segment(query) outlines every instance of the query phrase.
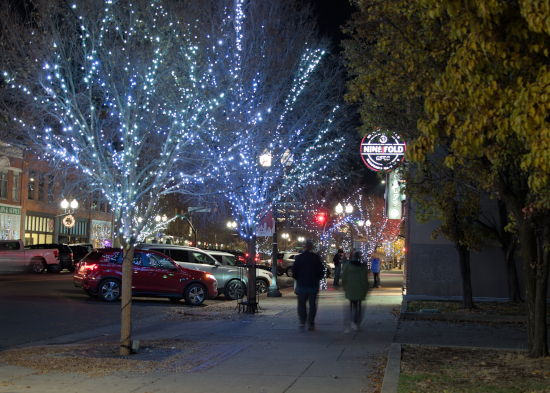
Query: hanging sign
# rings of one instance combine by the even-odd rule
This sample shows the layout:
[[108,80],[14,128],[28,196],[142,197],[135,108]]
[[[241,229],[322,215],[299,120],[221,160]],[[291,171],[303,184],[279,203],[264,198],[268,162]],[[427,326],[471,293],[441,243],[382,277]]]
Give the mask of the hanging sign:
[[274,225],[273,210],[271,210],[265,214],[256,227],[256,236],[259,237],[264,237],[273,236],[274,229]]
[[406,149],[406,144],[399,135],[396,134],[388,135],[381,133],[378,128],[375,133],[365,136],[361,143],[361,156],[365,164],[373,171],[388,170],[394,167],[403,160]]
[[402,189],[401,178],[400,174],[397,170],[393,170],[387,177],[385,198],[386,208],[386,214],[389,220],[402,220],[402,200],[404,200],[404,195],[402,195]]

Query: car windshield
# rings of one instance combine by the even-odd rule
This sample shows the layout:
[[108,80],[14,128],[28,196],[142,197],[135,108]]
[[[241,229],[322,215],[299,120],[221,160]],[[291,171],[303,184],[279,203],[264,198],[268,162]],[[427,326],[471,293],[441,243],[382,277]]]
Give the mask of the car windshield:
[[103,255],[103,253],[99,251],[92,251],[81,261],[86,262],[92,262],[99,261]]
[[278,253],[277,255],[277,259],[283,259],[284,254],[282,253]]

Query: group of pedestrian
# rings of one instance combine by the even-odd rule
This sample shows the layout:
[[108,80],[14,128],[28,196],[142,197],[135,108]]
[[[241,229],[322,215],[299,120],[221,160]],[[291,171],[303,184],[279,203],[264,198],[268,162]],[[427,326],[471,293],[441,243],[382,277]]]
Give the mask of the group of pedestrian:
[[[313,242],[308,239],[305,244],[305,251],[296,257],[293,267],[293,277],[296,281],[295,291],[298,298],[298,306],[299,326],[300,330],[304,330],[307,322],[308,330],[315,330],[315,317],[317,309],[317,300],[320,282],[325,276],[324,267],[320,256],[312,252]],[[363,258],[361,251],[354,249],[347,255],[340,248],[332,260],[335,266],[333,287],[338,288],[341,277],[346,299],[350,301],[349,313],[351,325],[344,331],[348,332],[352,330],[361,331],[361,302],[365,300],[369,289],[368,274],[368,267]],[[380,259],[375,251],[370,265],[375,279],[373,287],[380,287],[379,273],[380,269]],[[307,308],[309,304],[309,313]]]

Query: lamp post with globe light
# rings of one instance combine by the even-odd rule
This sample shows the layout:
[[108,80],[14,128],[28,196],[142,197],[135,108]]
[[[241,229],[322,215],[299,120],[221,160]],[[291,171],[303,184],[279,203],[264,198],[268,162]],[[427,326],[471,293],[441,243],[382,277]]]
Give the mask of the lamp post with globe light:
[[79,205],[75,198],[70,202],[67,201],[67,199],[63,199],[60,205],[64,212],[62,222],[67,229],[68,242],[70,243],[70,237],[69,232],[72,227],[76,224],[76,220],[74,216],[75,211]]

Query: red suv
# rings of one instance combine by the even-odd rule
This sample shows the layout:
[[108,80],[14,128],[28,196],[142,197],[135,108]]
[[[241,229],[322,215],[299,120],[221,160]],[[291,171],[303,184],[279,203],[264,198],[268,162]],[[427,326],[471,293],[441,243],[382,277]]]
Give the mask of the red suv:
[[[187,304],[195,306],[201,305],[206,298],[213,298],[217,296],[217,281],[212,274],[182,267],[163,254],[154,251],[136,250],[133,258],[132,291],[132,296],[167,297],[172,301],[177,302],[184,298]],[[105,248],[101,249],[94,249],[82,259],[79,268],[74,273],[74,286],[83,288],[89,296],[98,296],[101,300],[111,302],[119,300],[121,295],[122,261],[122,250],[118,248]]]

